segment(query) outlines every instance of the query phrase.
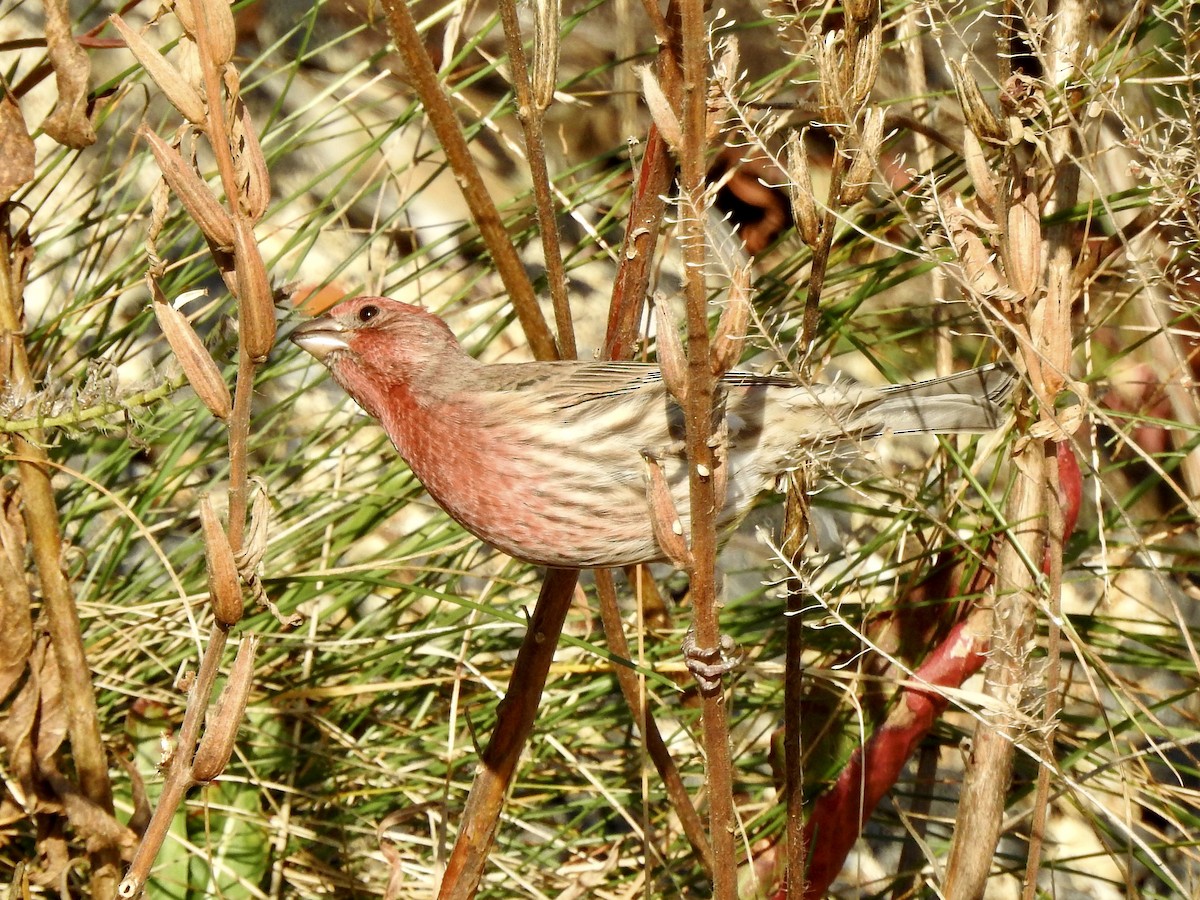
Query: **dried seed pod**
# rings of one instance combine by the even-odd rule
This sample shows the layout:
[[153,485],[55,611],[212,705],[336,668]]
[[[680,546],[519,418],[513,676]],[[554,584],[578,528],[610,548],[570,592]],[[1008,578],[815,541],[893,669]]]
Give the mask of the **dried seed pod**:
[[195,11],[194,10],[192,0],[174,0],[173,7],[176,16],[187,34],[194,38],[196,33]]
[[183,116],[194,124],[202,126],[206,120],[206,106],[201,95],[182,75],[178,67],[171,63],[137,31],[129,27],[119,15],[113,14],[109,18],[130,51],[170,102]]
[[639,69],[645,101],[655,124],[672,151],[678,154],[683,146],[683,130],[675,113],[650,66],[644,66]]
[[532,84],[532,96],[535,107],[544,112],[552,103],[556,86],[559,63],[561,0],[535,0],[534,49]]
[[200,515],[205,543],[205,552],[211,604],[218,624],[225,628],[231,627],[241,620],[244,610],[240,578],[234,554],[226,533],[219,520],[209,497],[205,494],[200,501]]
[[235,120],[233,128],[234,160],[237,177],[242,189],[238,198],[239,209],[255,223],[261,220],[266,211],[271,199],[270,177],[253,122],[245,105],[238,101],[239,115]]
[[647,498],[649,502],[652,528],[657,541],[667,557],[679,568],[687,570],[691,568],[693,560],[673,498],[659,459],[647,451],[643,451],[642,455],[645,463],[647,483]]
[[235,224],[235,237],[234,252],[239,305],[239,326],[242,345],[253,361],[263,362],[275,343],[276,323],[273,297],[264,262],[253,232],[252,224],[247,219],[239,218]]
[[815,248],[820,240],[821,222],[817,209],[807,154],[800,135],[794,132],[788,137],[787,154],[789,193],[793,215],[800,235],[808,246]]
[[847,102],[850,116],[856,115],[869,96],[878,77],[882,46],[882,28],[877,16],[873,26],[866,27],[866,32],[854,46],[854,56],[850,73],[850,95]]
[[866,111],[862,128],[860,144],[856,151],[840,188],[839,197],[842,204],[851,205],[860,201],[866,194],[869,187],[882,142],[884,117],[884,111],[880,108],[873,108]]
[[656,325],[657,359],[664,383],[670,393],[681,405],[686,402],[688,381],[687,374],[687,362],[676,323],[666,300],[657,293],[653,298],[654,313]]
[[1036,191],[1031,189],[1032,177],[1017,180],[1013,188],[1008,210],[1007,225],[1002,238],[1006,274],[1011,285],[1018,293],[1027,298],[1032,297],[1041,283],[1041,257],[1042,241],[1039,204]]
[[146,126],[142,126],[139,133],[147,143],[155,157],[164,178],[204,234],[211,242],[224,249],[234,247],[235,229],[230,216],[192,166],[187,163],[176,149],[165,142]]
[[994,262],[994,255],[973,228],[970,216],[964,209],[948,209],[946,215],[951,241],[962,266],[969,288],[977,294],[1006,302],[1016,299],[1017,295],[1002,278]]
[[750,289],[750,270],[748,265],[741,265],[734,272],[731,282],[728,301],[721,314],[710,350],[710,356],[713,374],[718,379],[733,369],[740,360],[745,344],[745,338],[751,312]]
[[966,58],[959,64],[951,60],[949,64],[957,96],[969,128],[983,141],[995,143],[1007,143],[1008,132],[984,99],[975,78],[966,70]]
[[151,277],[150,282],[155,316],[162,331],[180,364],[189,383],[197,395],[213,415],[220,420],[226,420],[231,413],[232,403],[230,392],[217,364],[184,314],[166,302],[156,282]]
[[207,49],[210,63],[219,69],[232,59],[236,42],[236,31],[229,0],[193,0],[195,12],[202,16],[206,31]]
[[192,762],[192,775],[196,782],[203,784],[212,781],[223,772],[231,757],[240,723],[243,717],[253,679],[253,665],[258,643],[257,636],[247,636],[242,640],[227,682],[217,702],[215,711],[207,717],[204,734]]
[[974,185],[976,197],[984,213],[991,217],[995,216],[999,201],[998,186],[987,163],[981,144],[974,132],[968,129],[964,131],[964,158],[966,169]]
[[847,20],[857,25],[879,20],[879,0],[845,0],[843,7]]
[[844,72],[844,34],[840,31],[826,32],[825,39],[816,52],[816,62],[819,78],[821,116],[830,122],[848,121],[852,116],[846,111],[847,87]]

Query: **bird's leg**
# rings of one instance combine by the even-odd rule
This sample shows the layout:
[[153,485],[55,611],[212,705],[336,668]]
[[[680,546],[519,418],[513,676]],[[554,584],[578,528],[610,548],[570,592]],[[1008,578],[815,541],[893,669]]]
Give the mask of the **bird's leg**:
[[681,648],[685,660],[685,664],[696,680],[702,692],[709,693],[718,690],[721,685],[721,679],[740,664],[744,658],[744,654],[731,635],[721,634],[718,647],[700,648],[696,642],[694,626],[690,626],[683,641]]
[[661,464],[661,456],[654,451],[645,448],[640,451],[646,467],[647,493],[651,523],[655,538],[668,559],[680,569],[690,570],[693,560],[683,529],[682,523]]

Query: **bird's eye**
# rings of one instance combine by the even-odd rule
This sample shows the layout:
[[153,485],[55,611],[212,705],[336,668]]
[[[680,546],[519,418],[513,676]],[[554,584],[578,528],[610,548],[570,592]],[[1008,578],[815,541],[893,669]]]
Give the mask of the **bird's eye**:
[[358,312],[358,317],[361,322],[365,323],[376,317],[380,311],[379,307],[372,305],[365,305]]

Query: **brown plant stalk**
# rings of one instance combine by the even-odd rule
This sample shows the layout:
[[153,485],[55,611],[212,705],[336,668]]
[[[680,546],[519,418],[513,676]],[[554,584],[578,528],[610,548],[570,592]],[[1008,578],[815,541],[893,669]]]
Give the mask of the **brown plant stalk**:
[[[101,811],[111,818],[114,808],[107,756],[74,594],[62,566],[64,550],[57,507],[47,465],[49,459],[41,430],[10,435],[12,457],[16,458],[26,530],[32,549],[53,649],[63,684],[62,697],[68,708],[67,726],[79,791]],[[9,362],[8,371],[0,374],[6,386],[18,395],[31,395],[35,388],[24,339],[21,280],[14,266],[14,248],[6,209],[0,228],[0,328]],[[120,847],[98,835],[89,835],[91,870],[90,888],[94,897],[114,897],[120,866]]]

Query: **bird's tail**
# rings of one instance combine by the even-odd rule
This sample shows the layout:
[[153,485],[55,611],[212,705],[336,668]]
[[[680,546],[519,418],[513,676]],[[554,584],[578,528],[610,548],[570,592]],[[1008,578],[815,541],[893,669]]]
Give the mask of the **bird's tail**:
[[899,385],[883,389],[879,401],[871,407],[870,413],[881,420],[883,429],[898,434],[918,432],[953,433],[976,433],[990,431],[1000,426],[1006,418],[1006,403],[1015,383],[1014,369],[1006,363],[996,363],[953,375],[905,385]]

